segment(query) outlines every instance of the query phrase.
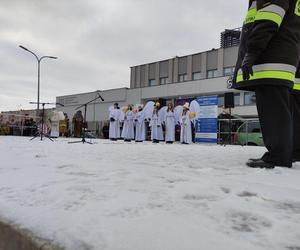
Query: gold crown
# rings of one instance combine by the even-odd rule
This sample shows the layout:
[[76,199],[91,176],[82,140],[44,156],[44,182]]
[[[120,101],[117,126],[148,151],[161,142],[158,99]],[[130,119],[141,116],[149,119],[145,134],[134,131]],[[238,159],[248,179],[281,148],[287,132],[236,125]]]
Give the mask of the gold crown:
[[190,112],[189,116],[191,120],[192,119],[195,118],[196,114],[195,112]]

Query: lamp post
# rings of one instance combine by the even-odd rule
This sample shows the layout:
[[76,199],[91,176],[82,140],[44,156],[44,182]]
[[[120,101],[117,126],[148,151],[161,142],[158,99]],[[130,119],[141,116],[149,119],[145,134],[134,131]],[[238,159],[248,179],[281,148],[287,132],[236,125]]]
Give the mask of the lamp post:
[[37,102],[37,116],[39,113],[40,95],[40,63],[44,58],[57,59],[57,57],[51,56],[46,56],[38,57],[35,53],[21,45],[19,45],[20,48],[32,54],[37,59],[38,65],[38,85]]

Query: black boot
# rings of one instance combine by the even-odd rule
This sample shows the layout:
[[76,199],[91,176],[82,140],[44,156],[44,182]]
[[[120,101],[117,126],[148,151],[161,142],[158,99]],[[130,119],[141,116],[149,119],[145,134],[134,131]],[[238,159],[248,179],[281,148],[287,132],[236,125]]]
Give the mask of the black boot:
[[249,167],[254,168],[259,168],[272,169],[276,166],[271,163],[266,162],[260,159],[259,160],[257,159],[253,159],[256,161],[249,161],[245,164]]
[[262,160],[261,158],[250,158],[249,161],[256,162]]
[[[250,158],[249,161],[252,162],[257,162],[263,159],[261,158]],[[298,162],[300,162],[300,159],[296,158],[293,158],[292,161],[293,163]]]

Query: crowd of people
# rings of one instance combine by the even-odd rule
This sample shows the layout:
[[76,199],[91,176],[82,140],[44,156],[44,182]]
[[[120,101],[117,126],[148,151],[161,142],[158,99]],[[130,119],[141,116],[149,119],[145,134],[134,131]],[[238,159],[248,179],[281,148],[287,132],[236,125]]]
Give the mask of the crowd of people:
[[189,103],[186,103],[182,106],[174,107],[172,103],[170,103],[165,107],[161,107],[160,102],[148,102],[145,106],[141,105],[130,105],[120,108],[117,102],[109,110],[109,117],[110,121],[109,128],[109,139],[115,141],[122,138],[126,142],[130,142],[133,140],[136,142],[142,142],[146,140],[147,131],[149,126],[151,133],[151,141],[154,143],[158,143],[164,141],[169,144],[175,143],[176,126],[180,126],[180,142],[183,144],[191,144],[193,140],[192,132],[193,128],[193,124],[196,113],[190,109]]

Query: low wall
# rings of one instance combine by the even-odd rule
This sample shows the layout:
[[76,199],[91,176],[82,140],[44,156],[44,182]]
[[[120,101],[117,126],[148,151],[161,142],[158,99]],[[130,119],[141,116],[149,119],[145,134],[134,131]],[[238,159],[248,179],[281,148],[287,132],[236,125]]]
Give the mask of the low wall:
[[30,232],[26,230],[19,229],[7,223],[0,220],[0,250],[61,250],[65,249],[51,244],[49,241],[37,238]]

